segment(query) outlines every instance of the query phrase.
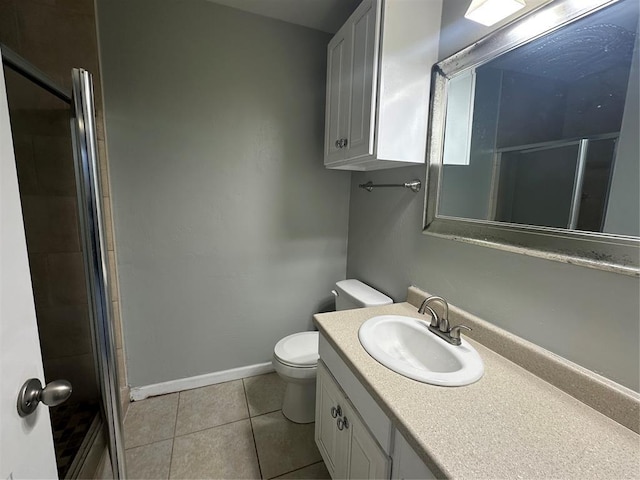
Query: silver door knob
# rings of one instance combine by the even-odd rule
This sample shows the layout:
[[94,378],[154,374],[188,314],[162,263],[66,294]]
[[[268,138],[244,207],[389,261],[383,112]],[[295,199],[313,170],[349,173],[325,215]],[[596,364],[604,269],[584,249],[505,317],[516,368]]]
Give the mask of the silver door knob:
[[40,402],[48,406],[55,406],[61,404],[69,398],[72,392],[72,384],[66,380],[57,380],[49,383],[43,388],[40,380],[36,378],[28,379],[20,390],[18,397],[17,409],[20,416],[24,417],[34,412]]
[[336,148],[342,148],[341,145],[341,140],[336,140],[335,145]]

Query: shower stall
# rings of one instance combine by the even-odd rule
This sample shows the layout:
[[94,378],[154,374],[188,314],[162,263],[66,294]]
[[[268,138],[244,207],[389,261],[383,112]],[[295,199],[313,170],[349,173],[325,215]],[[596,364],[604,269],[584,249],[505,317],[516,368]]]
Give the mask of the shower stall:
[[70,72],[73,88],[68,92],[11,50],[0,45],[20,199],[44,373],[43,385],[63,378],[73,386],[70,396],[63,404],[49,407],[49,412],[58,477],[67,479],[82,478],[93,474],[104,450],[107,445],[114,478],[124,478],[124,456],[111,306],[109,295],[106,249],[97,155],[92,77],[86,70],[76,69]]

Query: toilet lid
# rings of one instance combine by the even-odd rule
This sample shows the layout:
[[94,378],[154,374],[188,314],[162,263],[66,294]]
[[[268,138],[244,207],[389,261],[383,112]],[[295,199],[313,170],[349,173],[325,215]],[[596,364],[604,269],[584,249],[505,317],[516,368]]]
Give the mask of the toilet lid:
[[284,364],[296,367],[312,367],[317,365],[317,361],[319,357],[318,350],[318,346],[319,332],[302,332],[287,336],[279,341],[274,348],[274,353],[277,359]]

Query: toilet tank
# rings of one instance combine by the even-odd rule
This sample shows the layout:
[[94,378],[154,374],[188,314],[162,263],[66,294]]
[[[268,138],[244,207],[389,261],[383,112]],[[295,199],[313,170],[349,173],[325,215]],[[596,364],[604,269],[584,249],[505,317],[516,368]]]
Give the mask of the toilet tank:
[[336,311],[370,307],[392,304],[393,300],[382,293],[363,283],[358,280],[352,279],[349,279],[336,282],[336,288],[332,293],[335,295]]

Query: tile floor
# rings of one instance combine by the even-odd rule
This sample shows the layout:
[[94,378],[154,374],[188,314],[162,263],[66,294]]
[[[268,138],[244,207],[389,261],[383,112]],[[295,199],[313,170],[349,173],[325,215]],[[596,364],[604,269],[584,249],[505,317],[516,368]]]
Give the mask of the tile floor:
[[152,398],[132,403],[129,407],[124,424],[128,479],[216,479],[220,478],[267,479],[277,478],[298,479],[330,479],[314,440],[314,424],[301,425],[288,421],[280,410],[285,385],[274,372],[244,379]]

